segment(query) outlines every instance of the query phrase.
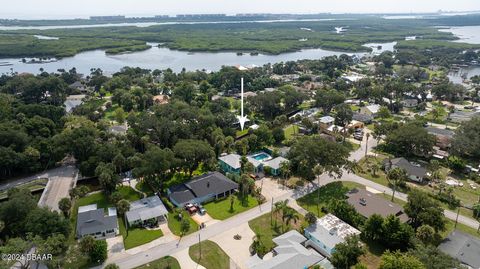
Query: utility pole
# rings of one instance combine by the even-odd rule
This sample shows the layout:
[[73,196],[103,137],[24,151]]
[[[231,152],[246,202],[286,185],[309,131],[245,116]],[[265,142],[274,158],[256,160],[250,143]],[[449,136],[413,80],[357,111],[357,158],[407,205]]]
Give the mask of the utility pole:
[[371,134],[367,132],[366,134],[366,138],[365,153],[365,158],[367,157],[368,149],[368,142],[370,135]]
[[459,214],[461,206],[459,206],[457,212],[455,223],[454,227],[456,228],[457,226]]
[[199,241],[199,250],[200,258],[199,259],[201,260],[202,255],[201,240],[200,231],[198,235]]

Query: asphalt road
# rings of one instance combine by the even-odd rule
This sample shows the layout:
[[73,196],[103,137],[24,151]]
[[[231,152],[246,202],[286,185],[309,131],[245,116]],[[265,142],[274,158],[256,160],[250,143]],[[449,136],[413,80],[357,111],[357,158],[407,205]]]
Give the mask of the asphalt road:
[[60,167],[61,169],[55,171],[55,172],[48,175],[49,180],[45,189],[38,203],[38,205],[42,207],[45,206],[51,209],[51,210],[60,211],[58,207],[58,203],[61,199],[65,197],[69,197],[69,191],[72,186],[76,176],[78,172],[74,165],[69,165]]
[[38,173],[34,175],[29,176],[13,180],[10,180],[4,183],[0,183],[0,190],[3,190],[15,187],[15,186],[33,181],[37,179],[43,178],[64,177],[67,175],[71,174],[75,168],[70,166],[63,166],[51,169]]
[[[133,255],[125,254],[109,258],[105,264],[114,263],[123,269],[134,268],[168,255],[172,255],[177,252],[193,245],[201,241],[210,239],[216,235],[222,233],[247,222],[271,211],[272,202],[271,200],[259,206],[247,211],[234,216],[226,220],[216,223],[190,235],[184,237],[177,241],[168,242],[143,251]],[[334,179],[324,174],[320,179],[320,186],[315,183],[311,183],[295,190],[289,190],[283,195],[274,198],[273,203],[277,201],[288,199],[297,199],[316,190],[316,189],[333,181],[349,181],[358,183],[378,190],[387,194],[392,194],[392,190],[387,187],[371,181],[351,173],[344,172],[340,179]],[[359,161],[365,154],[366,139],[361,142],[361,148],[351,154],[350,160]],[[473,228],[478,228],[479,222],[470,218],[459,215],[458,222]],[[450,219],[455,220],[456,213],[445,209],[445,216]],[[368,142],[368,152],[376,145],[376,141],[371,136]],[[400,192],[396,192],[395,197],[405,201],[407,200],[407,195]],[[93,268],[103,268],[101,266]]]

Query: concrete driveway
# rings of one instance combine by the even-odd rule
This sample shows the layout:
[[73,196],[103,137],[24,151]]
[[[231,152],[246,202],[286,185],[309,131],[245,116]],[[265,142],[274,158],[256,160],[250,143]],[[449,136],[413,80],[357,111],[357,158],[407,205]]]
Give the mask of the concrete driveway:
[[273,198],[279,197],[289,193],[289,188],[279,184],[277,180],[267,177],[264,178],[255,182],[256,187],[261,188],[262,190],[262,195],[264,195],[267,201],[269,201]]
[[[251,256],[249,250],[249,248],[253,241],[254,233],[250,228],[247,222],[219,234],[211,238],[210,240],[216,243],[227,253],[231,260],[235,264],[233,268],[238,267],[236,268],[247,269],[246,265],[245,263],[249,260]],[[241,236],[241,240],[235,240],[233,236],[237,234]]]
[[121,252],[125,251],[124,247],[123,238],[121,235],[115,237],[106,239],[107,245],[108,256],[114,255]]
[[200,225],[204,222],[206,226],[214,224],[220,222],[220,220],[213,219],[213,218],[206,213],[202,215],[198,213],[196,213],[190,216],[198,225]]
[[186,248],[170,256],[174,257],[179,263],[181,268],[184,269],[204,269],[206,268],[199,264],[198,264],[192,260],[190,256],[189,255],[189,248]]

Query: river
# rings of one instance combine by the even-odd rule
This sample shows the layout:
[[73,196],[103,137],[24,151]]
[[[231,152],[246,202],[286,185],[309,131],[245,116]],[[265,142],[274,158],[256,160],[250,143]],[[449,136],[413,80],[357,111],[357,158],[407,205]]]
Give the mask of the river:
[[[192,53],[164,48],[153,47],[144,51],[114,55],[108,55],[102,50],[98,50],[83,52],[71,57],[64,58],[54,62],[42,63],[23,63],[20,58],[0,59],[0,73],[19,72],[39,73],[40,68],[48,72],[55,72],[59,69],[63,69],[67,70],[75,67],[79,73],[89,74],[92,67],[99,68],[110,74],[113,73],[126,66],[137,67],[148,69],[163,69],[170,68],[175,71],[179,72],[184,68],[189,71],[196,70],[218,71],[223,65],[230,66],[236,65],[251,66],[261,66],[267,63],[273,63],[306,59],[319,59],[323,57],[342,54],[346,52],[331,51],[320,49],[305,49],[300,51],[275,55],[260,54],[255,57],[246,52],[242,55],[238,55],[234,52],[198,52]],[[362,56],[366,53],[347,53],[345,54]]]
[[[254,57],[248,53],[238,56],[236,52],[198,52],[192,53],[164,48],[159,48],[154,46],[148,50],[117,55],[108,55],[102,50],[98,50],[83,52],[71,57],[64,58],[56,61],[41,63],[23,63],[20,58],[14,58],[0,59],[0,73],[20,72],[39,73],[40,68],[48,72],[55,72],[59,69],[63,69],[68,70],[75,67],[79,73],[89,74],[91,68],[100,68],[108,74],[116,72],[125,66],[138,67],[149,69],[163,69],[170,68],[175,71],[180,71],[184,68],[190,71],[197,70],[218,71],[223,65],[230,66],[236,65],[251,66],[261,66],[267,63],[273,63],[306,59],[319,59],[326,56],[339,55],[346,52],[331,51],[320,49],[306,49],[299,51],[274,55],[260,54]],[[469,27],[461,27],[443,28],[442,31],[451,31],[460,37],[460,41],[469,42],[480,42],[480,26]],[[378,44],[365,44],[365,46],[372,48],[374,55],[386,50],[393,50],[395,42]],[[466,70],[469,77],[480,73],[480,67],[473,67]],[[366,54],[365,53],[347,53],[345,54],[361,56]],[[461,79],[452,75],[451,79],[457,82]],[[54,39],[55,37],[38,36],[37,38],[44,38]],[[378,51],[377,45],[383,47]]]

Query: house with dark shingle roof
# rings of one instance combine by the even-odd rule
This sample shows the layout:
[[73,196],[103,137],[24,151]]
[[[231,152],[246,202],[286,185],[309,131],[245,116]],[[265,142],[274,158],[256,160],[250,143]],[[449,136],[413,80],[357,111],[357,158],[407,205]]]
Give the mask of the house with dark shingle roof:
[[458,230],[453,230],[448,236],[438,247],[441,251],[449,255],[454,258],[458,259],[462,263],[470,268],[474,268],[476,269],[480,268],[480,239],[474,237]]
[[188,203],[202,203],[225,197],[235,192],[238,188],[238,184],[222,174],[218,172],[210,172],[203,175],[195,177],[190,181],[170,187],[167,191],[168,196],[171,202],[176,206],[181,207]]
[[427,173],[427,169],[419,165],[415,165],[409,162],[409,161],[402,157],[399,158],[391,159],[385,159],[383,163],[384,167],[387,172],[391,169],[395,168],[399,168],[405,170],[410,180],[422,183]]
[[108,210],[109,214],[105,216],[104,208],[98,209],[95,203],[94,205],[82,206],[78,208],[77,222],[76,231],[77,238],[82,238],[89,235],[97,239],[103,239],[107,238],[114,237],[119,234],[119,229],[117,219],[116,210],[113,208]]
[[355,188],[347,193],[348,197],[347,202],[355,208],[358,213],[367,218],[368,218],[374,214],[378,214],[384,217],[388,217],[389,215],[393,215],[399,218],[403,223],[409,220],[408,216],[403,212],[403,208],[399,205],[372,193],[364,189],[357,189]]

